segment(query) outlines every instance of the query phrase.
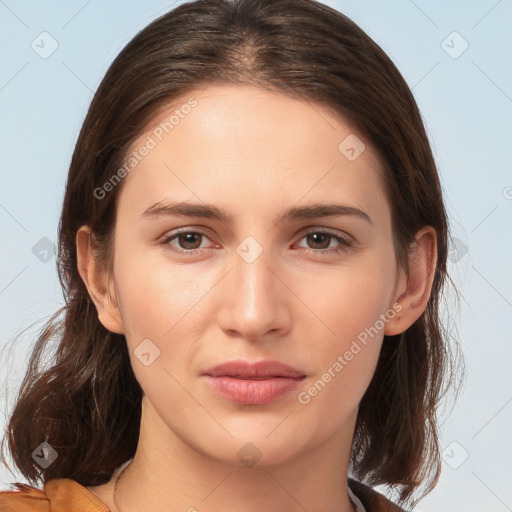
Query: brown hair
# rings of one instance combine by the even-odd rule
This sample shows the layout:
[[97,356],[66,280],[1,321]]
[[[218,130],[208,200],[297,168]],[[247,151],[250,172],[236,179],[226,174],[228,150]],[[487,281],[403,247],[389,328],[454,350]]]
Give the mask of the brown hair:
[[[37,340],[6,433],[15,464],[29,481],[71,478],[88,487],[108,482],[115,468],[135,455],[139,432],[142,392],[132,370],[124,336],[107,331],[98,320],[96,309],[77,270],[76,233],[83,224],[91,226],[97,253],[108,272],[117,198],[123,182],[101,199],[93,193],[121,167],[131,145],[163,107],[185,92],[215,82],[250,84],[322,104],[341,114],[372,143],[380,155],[385,170],[386,190],[392,212],[394,242],[398,261],[406,271],[408,250],[419,228],[429,225],[437,231],[437,265],[431,294],[424,314],[403,334],[385,337],[375,375],[361,402],[353,442],[351,469],[355,477],[370,485],[387,484],[398,490],[401,504],[411,500],[421,484],[426,484],[425,494],[434,487],[441,473],[436,408],[454,376],[451,351],[439,317],[439,304],[446,274],[448,226],[437,170],[416,102],[399,71],[379,46],[351,20],[339,12],[312,0],[201,0],[185,3],[154,21],[134,37],[112,63],[94,97],[82,127],[71,162],[59,228],[58,272],[67,304],[50,319]],[[44,440],[58,452],[57,461],[41,470],[30,454]],[[59,341],[51,366],[40,369],[42,356],[53,338]]]

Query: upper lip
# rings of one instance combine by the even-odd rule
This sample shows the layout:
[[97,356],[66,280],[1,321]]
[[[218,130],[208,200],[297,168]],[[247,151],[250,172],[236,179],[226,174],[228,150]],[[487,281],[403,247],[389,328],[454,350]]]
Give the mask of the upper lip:
[[302,372],[288,365],[277,361],[265,360],[254,362],[239,360],[222,363],[207,370],[204,375],[216,377],[221,376],[226,376],[244,378],[266,378],[277,377],[300,378],[306,376]]

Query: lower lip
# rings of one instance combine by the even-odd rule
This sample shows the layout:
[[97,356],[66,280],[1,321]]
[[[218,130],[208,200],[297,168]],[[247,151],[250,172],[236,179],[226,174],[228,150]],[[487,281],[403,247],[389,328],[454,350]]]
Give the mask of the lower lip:
[[210,376],[206,376],[207,381],[212,388],[222,396],[238,403],[245,404],[262,405],[270,403],[282,396],[292,391],[306,377],[296,378],[279,377],[257,380],[243,379],[225,376],[214,377]]

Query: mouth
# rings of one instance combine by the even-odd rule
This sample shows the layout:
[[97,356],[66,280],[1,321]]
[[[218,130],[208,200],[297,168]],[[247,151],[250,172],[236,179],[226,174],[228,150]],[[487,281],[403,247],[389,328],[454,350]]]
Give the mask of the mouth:
[[202,375],[212,390],[223,397],[235,402],[242,404],[263,405],[268,404],[292,392],[306,376],[303,372],[292,367],[276,361],[261,361],[254,363],[243,361],[233,361],[218,365],[208,370]]
[[207,370],[204,375],[215,377],[223,376],[232,377],[243,379],[265,379],[277,377],[292,378],[298,378],[306,376],[303,372],[289,365],[277,361],[263,360],[255,362],[250,362],[242,360],[236,360],[219,364]]

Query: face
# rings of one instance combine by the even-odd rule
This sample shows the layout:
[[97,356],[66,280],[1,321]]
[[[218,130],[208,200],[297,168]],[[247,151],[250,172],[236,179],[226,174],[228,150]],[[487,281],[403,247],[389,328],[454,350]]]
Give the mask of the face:
[[[125,333],[133,369],[144,392],[146,413],[171,433],[210,458],[241,465],[243,450],[259,450],[262,465],[288,460],[341,433],[352,432],[359,403],[373,376],[384,334],[395,314],[394,304],[400,276],[393,246],[390,208],[384,192],[381,163],[372,146],[340,116],[319,105],[248,86],[216,85],[186,94],[158,116],[129,152],[137,161],[124,180],[117,205],[113,277],[121,331]],[[297,370],[296,378],[274,375],[272,379],[245,379],[207,375],[215,365],[235,361],[278,361]],[[199,207],[187,211],[171,206],[180,203]]]

